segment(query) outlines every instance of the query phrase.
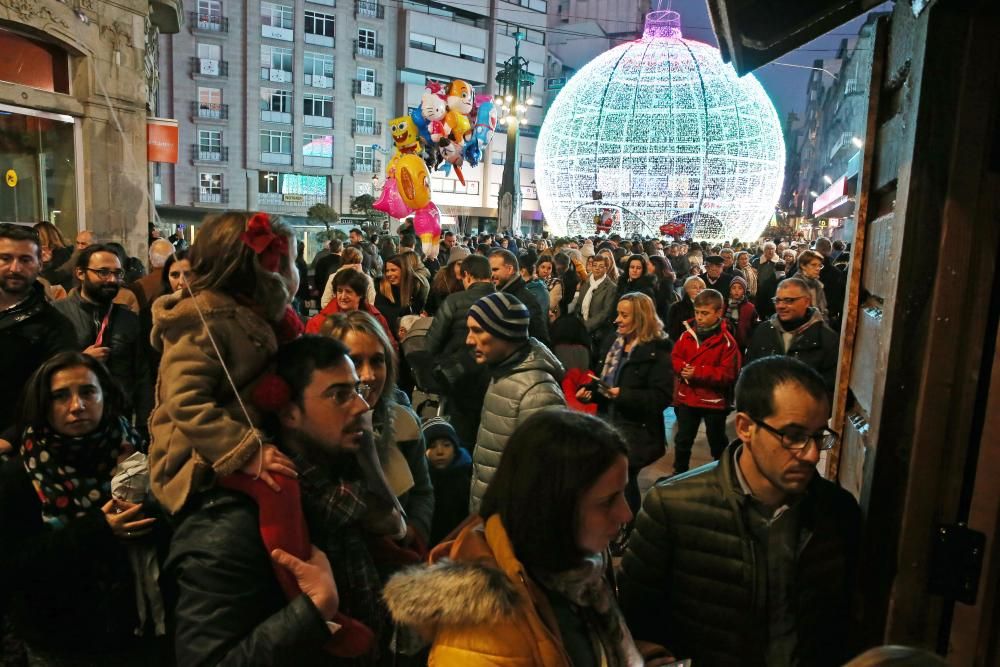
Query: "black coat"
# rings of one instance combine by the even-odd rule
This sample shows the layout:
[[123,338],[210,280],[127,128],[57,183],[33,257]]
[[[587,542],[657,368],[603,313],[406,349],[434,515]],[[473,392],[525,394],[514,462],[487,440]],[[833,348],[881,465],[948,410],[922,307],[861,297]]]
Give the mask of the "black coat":
[[[764,667],[768,621],[766,597],[755,563],[762,556],[743,518],[745,500],[735,476],[734,443],[719,460],[685,475],[660,480],[646,495],[624,557],[619,578],[620,604],[634,638],[661,644],[679,658],[691,658],[693,664],[720,667]],[[798,664],[811,667],[832,667],[842,664],[854,654],[849,639],[851,587],[856,569],[861,516],[857,503],[849,493],[816,474],[800,504],[799,554],[790,587],[796,624]]]
[[509,282],[502,286],[499,290],[517,298],[528,308],[530,316],[529,329],[529,336],[533,337],[545,344],[549,344],[548,325],[548,309],[542,307],[536,295],[531,292],[520,275],[515,275]]
[[28,380],[42,363],[58,352],[77,349],[73,325],[53,307],[46,300],[42,286],[36,283],[29,298],[14,308],[0,312],[0,402],[0,439],[16,442],[19,435],[15,426],[16,408]]
[[783,277],[779,272],[781,264],[773,262],[761,262],[759,257],[753,260],[751,264],[758,272],[758,286],[755,298],[755,306],[762,319],[766,319],[775,313],[775,308],[771,299],[775,296],[778,283]]
[[785,351],[781,326],[775,315],[758,325],[751,336],[745,359],[747,363],[769,355],[785,355],[797,358],[821,374],[831,397],[834,390],[838,368],[839,336],[823,320],[822,316],[814,309],[810,309],[811,315],[809,326],[801,330],[793,339],[787,351]]
[[322,647],[331,636],[323,618],[306,594],[287,602],[274,574],[274,567],[261,539],[257,506],[250,497],[239,493],[216,489],[200,496],[197,503],[176,528],[163,578],[176,587],[176,633],[175,640],[177,664],[187,667],[281,665],[311,666],[329,665],[333,659]]
[[694,304],[685,291],[678,301],[670,307],[666,324],[666,330],[669,337],[672,341],[676,342],[684,332],[684,323],[694,317]]
[[317,261],[314,268],[313,287],[322,296],[329,280],[329,276],[335,273],[342,266],[342,258],[340,254],[329,253]]
[[56,657],[90,659],[107,665],[136,664],[134,658],[144,647],[132,637],[138,621],[133,577],[124,543],[114,536],[102,512],[95,507],[57,529],[43,522],[41,504],[21,458],[17,455],[0,467],[0,531],[3,547],[0,551],[0,571],[6,574],[1,586],[2,600],[17,635],[28,645]]
[[[135,413],[135,425],[144,434],[153,404],[153,386],[147,350],[142,339],[142,327],[138,316],[121,304],[114,304],[103,343],[112,349],[106,364],[113,378],[119,382]],[[94,344],[103,314],[98,306],[84,301],[77,291],[55,304],[55,308],[71,322],[76,334],[77,349],[81,351]]]
[[619,372],[616,385],[620,390],[618,399],[608,400],[595,393],[602,410],[622,433],[629,448],[629,466],[634,469],[639,469],[653,463],[665,453],[666,438],[664,428],[663,411],[671,405],[673,389],[673,374],[671,358],[672,343],[666,339],[635,345]]
[[625,293],[636,292],[644,294],[656,301],[656,280],[654,276],[647,274],[634,281],[623,278],[617,283],[617,291],[618,301]]
[[734,276],[732,273],[723,272],[713,285],[706,272],[700,276],[706,285],[706,289],[712,289],[718,291],[722,296],[727,305],[728,304],[729,294],[729,288]]

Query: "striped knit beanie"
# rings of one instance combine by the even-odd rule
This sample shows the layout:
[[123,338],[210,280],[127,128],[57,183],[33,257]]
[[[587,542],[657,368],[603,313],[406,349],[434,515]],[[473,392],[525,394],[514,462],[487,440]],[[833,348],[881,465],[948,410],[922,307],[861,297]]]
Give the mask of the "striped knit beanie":
[[494,292],[482,297],[471,306],[467,316],[472,318],[486,331],[492,335],[508,341],[519,341],[528,339],[528,330],[530,319],[528,308],[515,297],[503,292]]

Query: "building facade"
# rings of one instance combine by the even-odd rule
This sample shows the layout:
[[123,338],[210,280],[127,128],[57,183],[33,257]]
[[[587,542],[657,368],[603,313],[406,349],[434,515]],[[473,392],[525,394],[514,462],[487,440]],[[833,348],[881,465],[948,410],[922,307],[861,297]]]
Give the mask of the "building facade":
[[207,211],[232,208],[267,211],[302,220],[313,204],[325,204],[346,213],[354,196],[372,193],[372,178],[382,170],[384,158],[377,149],[385,144],[387,119],[395,116],[396,27],[395,10],[375,0],[193,0],[184,31],[161,40],[160,61],[164,76],[160,91],[161,114],[179,120],[180,158],[176,165],[159,165],[154,176],[154,190],[161,217],[169,223],[200,219]]
[[146,151],[146,120],[157,84],[156,48],[158,32],[176,32],[182,19],[179,0],[119,0],[114,3],[95,0],[0,0],[0,163],[4,181],[0,186],[0,221],[28,223],[50,220],[71,240],[81,229],[93,229],[101,239],[120,241],[134,254],[144,252],[150,211]]

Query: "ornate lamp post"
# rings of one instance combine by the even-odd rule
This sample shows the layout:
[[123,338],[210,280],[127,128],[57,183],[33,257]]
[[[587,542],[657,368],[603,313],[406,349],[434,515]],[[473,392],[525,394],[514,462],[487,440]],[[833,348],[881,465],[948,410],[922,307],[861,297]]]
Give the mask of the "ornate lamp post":
[[521,210],[519,135],[520,125],[527,123],[527,105],[533,102],[529,97],[530,90],[535,81],[535,77],[527,71],[528,61],[519,55],[520,42],[525,38],[525,33],[518,32],[513,35],[515,42],[515,52],[513,57],[505,62],[495,78],[500,92],[499,97],[495,100],[501,110],[499,123],[506,126],[507,142],[502,180],[498,194],[498,205],[499,211],[498,232],[503,233],[520,226]]

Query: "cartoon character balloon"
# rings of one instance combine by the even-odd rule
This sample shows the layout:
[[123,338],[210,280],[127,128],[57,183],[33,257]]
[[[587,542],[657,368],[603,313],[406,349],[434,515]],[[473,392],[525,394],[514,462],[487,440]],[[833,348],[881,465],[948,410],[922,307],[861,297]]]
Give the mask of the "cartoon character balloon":
[[401,153],[414,153],[418,151],[420,147],[420,137],[418,128],[410,116],[403,116],[389,120],[389,129],[397,150]]
[[421,99],[421,114],[426,123],[428,132],[432,142],[437,143],[447,132],[445,125],[445,118],[447,114],[447,104],[445,98],[435,91],[433,87],[428,87],[425,91]]
[[384,212],[394,218],[403,218],[411,213],[411,209],[404,203],[395,177],[391,176],[386,178],[380,197],[373,205],[374,209]]
[[464,162],[462,146],[456,142],[443,139],[440,144],[440,153],[443,160],[441,170],[448,174],[453,166],[457,177],[464,186],[466,183],[461,168]]
[[436,258],[439,248],[439,243],[441,234],[440,211],[433,202],[429,202],[426,206],[415,212],[413,221],[414,233],[420,238],[424,255],[431,258]]
[[424,208],[430,200],[430,175],[426,165],[420,157],[412,154],[405,154],[400,156],[396,164],[395,173],[399,192],[403,202],[411,209],[416,210]]

